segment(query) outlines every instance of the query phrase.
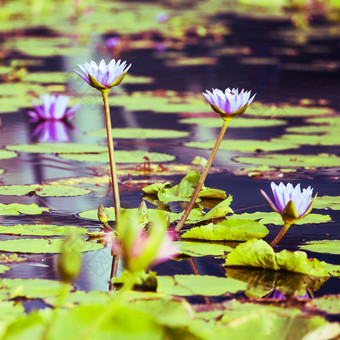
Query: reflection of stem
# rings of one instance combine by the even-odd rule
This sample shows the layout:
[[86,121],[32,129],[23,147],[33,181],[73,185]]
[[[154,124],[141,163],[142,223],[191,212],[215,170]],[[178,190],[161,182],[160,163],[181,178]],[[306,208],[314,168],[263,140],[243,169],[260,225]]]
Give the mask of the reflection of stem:
[[223,125],[220,132],[218,136],[214,147],[211,153],[207,163],[198,183],[189,203],[181,219],[177,225],[175,229],[178,233],[180,231],[189,215],[195,203],[201,189],[207,176],[214,159],[223,138],[226,130],[228,126],[229,120],[224,120]]
[[270,244],[270,246],[275,247],[277,244],[282,238],[285,234],[289,228],[291,224],[285,222],[284,226],[282,228],[279,233],[275,238]]
[[116,223],[117,224],[119,219],[120,211],[120,201],[118,183],[117,173],[114,154],[114,148],[112,134],[110,111],[108,100],[108,90],[103,90],[102,93],[105,111],[106,123],[107,137],[109,153],[110,162],[111,178],[113,192]]
[[50,334],[53,327],[57,318],[59,311],[62,307],[64,304],[69,288],[68,284],[67,284],[63,282],[61,288],[59,296],[56,303],[54,311],[53,311],[51,319],[44,332],[42,336],[41,340],[46,340],[50,339]]
[[111,280],[117,276],[118,264],[119,260],[119,256],[117,255],[111,255],[113,256],[112,261],[111,273],[110,278],[110,282],[109,289],[110,291],[114,290],[114,285]]
[[[189,262],[194,274],[196,275],[200,275],[200,274],[196,265],[196,263],[195,263],[193,258],[191,258],[190,257]],[[204,296],[204,299],[206,304],[210,304],[211,302],[208,296]]]

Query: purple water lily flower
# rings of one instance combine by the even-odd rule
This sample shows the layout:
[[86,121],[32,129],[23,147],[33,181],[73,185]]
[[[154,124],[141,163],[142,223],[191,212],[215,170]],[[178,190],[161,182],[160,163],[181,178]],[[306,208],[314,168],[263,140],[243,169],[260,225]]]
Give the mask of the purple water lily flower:
[[120,43],[120,38],[118,37],[111,37],[107,39],[106,39],[105,43],[108,48],[113,48],[117,47]]
[[214,111],[220,114],[224,118],[233,118],[245,112],[246,108],[251,104],[255,96],[254,94],[250,99],[251,91],[246,91],[242,90],[240,93],[238,89],[234,88],[233,89],[227,88],[224,92],[218,89],[213,89],[212,92],[207,90],[206,93],[202,93],[207,100],[210,104]]
[[114,86],[119,85],[132,65],[127,66],[126,61],[122,62],[119,60],[112,59],[109,64],[106,65],[105,61],[103,60],[97,65],[93,60],[89,63],[87,62],[81,65],[78,65],[81,70],[84,73],[82,74],[75,70],[73,71],[77,74],[91,86],[99,90],[104,90],[109,89]]
[[63,95],[56,96],[54,95],[45,94],[40,96],[41,106],[32,98],[32,103],[34,107],[35,111],[30,110],[27,114],[31,117],[30,122],[37,122],[41,120],[52,121],[65,120],[69,120],[73,119],[75,113],[79,108],[81,104],[77,104],[71,108],[67,109],[70,99],[70,97]]

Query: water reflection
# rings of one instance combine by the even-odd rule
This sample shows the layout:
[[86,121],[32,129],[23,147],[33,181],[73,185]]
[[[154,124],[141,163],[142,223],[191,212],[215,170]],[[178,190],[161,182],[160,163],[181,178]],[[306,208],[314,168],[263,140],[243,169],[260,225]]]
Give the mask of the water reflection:
[[61,143],[70,141],[68,129],[73,130],[71,131],[76,131],[76,129],[70,122],[58,121],[52,121],[46,120],[48,121],[43,121],[37,125],[32,133],[31,137],[34,138],[38,135],[38,142],[57,142]]

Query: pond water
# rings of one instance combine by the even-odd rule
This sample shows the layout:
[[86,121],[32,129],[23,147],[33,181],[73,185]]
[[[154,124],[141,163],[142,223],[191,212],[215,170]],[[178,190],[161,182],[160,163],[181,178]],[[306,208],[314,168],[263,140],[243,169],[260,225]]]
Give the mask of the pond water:
[[[60,13],[48,23],[41,13],[20,28],[0,26],[2,66],[10,72],[25,71],[22,78],[11,80],[5,77],[6,70],[1,73],[0,102],[11,109],[1,109],[1,123],[0,144],[4,150],[8,145],[27,144],[39,141],[39,135],[31,137],[38,124],[30,122],[27,112],[32,109],[30,99],[44,93],[62,93],[72,97],[71,104],[82,103],[72,122],[77,131],[66,127],[70,143],[81,143],[106,146],[106,138],[91,135],[91,131],[106,128],[101,96],[71,71],[81,63],[92,60],[119,58],[133,64],[121,86],[112,89],[109,96],[113,128],[166,129],[189,132],[187,137],[145,139],[142,129],[132,138],[114,138],[116,150],[137,150],[173,155],[176,159],[171,162],[164,161],[161,154],[154,160],[166,168],[172,164],[190,164],[195,156],[209,158],[210,150],[202,147],[190,147],[185,143],[196,142],[203,144],[217,138],[219,128],[199,123],[202,117],[218,118],[200,93],[207,89],[233,87],[244,88],[257,94],[255,100],[241,119],[259,118],[268,122],[283,120],[283,123],[245,127],[231,124],[224,138],[226,144],[218,152],[205,186],[223,190],[234,197],[231,206],[237,214],[271,211],[260,193],[260,188],[269,193],[271,180],[298,183],[304,188],[312,186],[319,196],[339,196],[339,166],[329,166],[327,158],[322,165],[311,160],[299,166],[272,161],[271,171],[260,170],[251,177],[240,169],[267,165],[265,156],[291,154],[298,159],[305,155],[327,154],[339,161],[339,135],[333,131],[339,128],[340,92],[340,50],[339,45],[340,25],[315,15],[307,28],[293,27],[290,13],[279,16],[260,16],[240,6],[223,13],[207,14],[203,22],[181,20],[180,10],[190,18],[190,6],[175,4],[159,7],[150,6],[150,18],[146,19],[148,12],[142,3],[122,2],[127,11],[135,6],[142,27],[129,30],[123,23],[120,31],[116,24],[111,29],[106,17],[101,25],[92,18],[96,15],[101,20],[96,7],[84,18],[61,21]],[[74,197],[0,196],[0,203],[34,204],[51,208],[51,212],[39,215],[1,216],[1,225],[32,224],[82,225],[92,231],[99,231],[99,222],[78,217],[79,212],[96,209],[100,203],[109,208],[114,203],[107,178],[106,183],[89,186],[94,191],[87,195]],[[2,185],[40,184],[58,181],[63,178],[93,177],[108,174],[107,163],[79,162],[61,158],[56,154],[19,152],[19,157],[1,160],[1,168],[6,171],[0,176]],[[309,240],[340,240],[340,211],[333,209],[314,209],[313,213],[330,215],[332,222],[293,226],[278,245],[277,250],[295,250]],[[111,256],[108,248],[84,254],[82,273],[75,283],[76,289],[108,291],[111,267]],[[177,185],[189,169],[179,174],[173,173],[162,176],[152,173],[128,176],[130,170],[119,173],[122,208],[137,208],[143,199],[142,187],[156,180],[165,180]],[[29,278],[58,279],[56,268],[57,254],[19,254],[28,261],[10,265],[10,270],[2,274],[2,278]],[[179,261],[171,260],[151,268],[161,275],[192,274],[197,270],[199,274],[225,277],[224,260],[208,256]],[[340,294],[339,278],[331,277],[313,293],[315,297],[331,294]],[[308,256],[333,264],[339,264],[339,255],[307,251]],[[271,242],[282,226],[268,224],[269,234],[263,240]],[[248,298],[243,292],[210,298],[211,303],[234,297]],[[279,146],[275,151],[261,143],[257,148],[256,141],[272,141],[274,137]],[[156,22],[155,16],[162,7],[169,16],[165,22]],[[173,202],[168,204],[172,212],[181,212],[186,205]],[[111,37],[118,37],[119,45],[110,49],[104,42]],[[187,297],[190,302],[206,303],[206,297]],[[321,126],[321,132],[298,130],[309,126]],[[248,140],[245,146],[228,147],[229,139],[231,145],[239,140]],[[2,234],[0,240],[19,239],[23,237]],[[88,15],[92,29],[84,27]],[[156,208],[153,204],[147,202],[148,208]],[[325,132],[328,123],[332,132]],[[110,7],[110,2],[101,1],[106,6]],[[57,30],[58,24],[66,26]],[[46,72],[51,73],[49,82]]]

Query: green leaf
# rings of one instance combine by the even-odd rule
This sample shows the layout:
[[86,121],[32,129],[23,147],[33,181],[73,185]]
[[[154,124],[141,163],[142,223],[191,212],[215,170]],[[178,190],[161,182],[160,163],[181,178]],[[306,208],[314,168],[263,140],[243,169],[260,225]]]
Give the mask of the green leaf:
[[223,190],[215,189],[211,188],[203,187],[199,193],[198,197],[207,198],[222,199],[222,200],[226,199],[227,195],[225,191]]
[[0,203],[0,216],[7,216],[25,214],[35,215],[36,214],[40,214],[46,211],[46,212],[49,211],[49,208],[40,207],[35,204],[32,204],[28,205],[16,203],[8,204],[4,204]]
[[157,182],[142,188],[142,191],[146,194],[156,194],[165,188],[171,187],[171,182],[165,182],[161,183]]
[[20,257],[16,254],[12,254],[8,255],[4,254],[0,254],[0,263],[10,263],[23,262],[27,260],[26,258]]
[[[135,128],[116,128],[112,129],[113,139],[152,139],[175,138],[179,138],[186,137],[190,135],[190,133],[186,131],[182,131],[162,129]],[[99,130],[92,130],[86,134],[98,137],[106,138],[106,129],[97,129]]]
[[216,219],[223,217],[229,213],[233,213],[233,211],[230,207],[233,198],[230,194],[226,199],[221,202],[214,207],[206,214],[196,222],[200,222],[205,221]]
[[5,149],[19,152],[36,153],[50,153],[54,154],[67,153],[67,154],[74,153],[98,153],[107,151],[107,147],[103,146],[75,143],[38,143],[36,144],[29,144],[7,145]]
[[[283,221],[280,214],[273,212],[257,212],[253,213],[235,214],[228,216],[228,219],[241,219],[239,218],[257,220],[263,224],[267,224],[282,225]],[[297,221],[296,221],[295,225],[313,224],[320,223],[328,223],[333,221],[329,215],[315,214],[310,214],[305,217]]]
[[197,171],[190,171],[180,182],[178,185],[177,189],[178,193],[178,196],[183,197],[191,197],[198,183],[201,176],[201,174]]
[[310,241],[305,243],[307,244],[303,245],[299,245],[298,247],[305,250],[320,253],[326,253],[340,255],[340,240],[322,240],[318,241]]
[[244,241],[253,238],[262,238],[266,236],[269,232],[267,228],[262,224],[253,220],[237,219],[232,220],[225,220],[216,224],[210,223],[210,224],[192,228],[181,235],[182,238],[193,239],[198,239],[212,241]]
[[[0,241],[0,251],[10,252],[25,253],[60,253],[63,240],[61,239],[27,239],[23,238],[21,239],[16,239],[10,240]],[[79,241],[76,246],[80,247],[81,251],[92,251],[104,248],[102,244],[91,242]]]
[[[175,156],[167,154],[161,153],[150,152],[138,150],[139,151],[123,151],[119,150],[115,151],[116,163],[144,163],[145,161],[144,157],[149,158],[150,162],[154,162],[161,163],[175,160]],[[86,153],[88,154],[72,154],[64,153],[59,156],[64,159],[71,160],[87,162],[91,162],[108,163],[109,159],[108,153],[104,153],[92,154]]]
[[158,276],[158,292],[162,292],[173,295],[186,296],[194,295],[213,296],[217,296],[229,293],[235,293],[246,289],[247,285],[243,282],[229,278],[201,275],[175,275],[174,277],[168,276]]
[[314,204],[314,209],[322,209],[329,208],[333,210],[340,210],[340,196],[318,196]]
[[81,234],[85,234],[88,229],[76,226],[66,226],[50,225],[38,224],[28,225],[22,225],[18,224],[20,225],[6,226],[0,225],[0,234],[26,235],[41,236],[59,236],[66,235],[72,232],[75,232]]
[[253,239],[239,245],[226,256],[225,266],[237,266],[254,267],[275,270],[284,270],[313,276],[324,277],[329,276],[329,272],[319,260],[315,259],[308,259],[306,253],[301,251],[289,252],[291,251],[284,250],[278,253],[275,253],[272,247],[264,241]]
[[0,274],[1,274],[11,269],[9,268],[11,267],[5,266],[7,265],[0,264]]
[[53,83],[59,83],[63,84],[71,79],[70,74],[67,72],[36,72],[34,73],[29,73],[23,76],[22,79],[23,82],[28,82],[41,84],[42,83],[50,84]]
[[225,255],[226,252],[230,252],[233,248],[230,247],[226,245],[220,243],[218,244],[203,242],[178,241],[174,244],[179,247],[179,253],[182,254],[194,257],[203,256],[221,256]]
[[313,305],[315,306],[320,310],[324,311],[328,314],[340,314],[340,294],[336,295],[328,295],[321,297],[313,299],[311,303],[312,307]]
[[0,150],[0,159],[6,159],[15,158],[19,155],[15,152],[13,152],[5,150]]

